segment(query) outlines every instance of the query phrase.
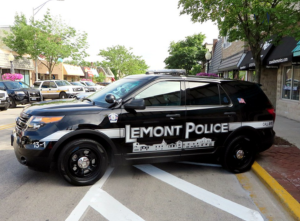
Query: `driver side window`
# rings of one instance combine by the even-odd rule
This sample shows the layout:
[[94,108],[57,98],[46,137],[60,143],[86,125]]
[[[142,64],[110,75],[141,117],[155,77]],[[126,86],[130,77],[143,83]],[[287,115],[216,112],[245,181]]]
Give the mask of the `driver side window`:
[[155,84],[149,87],[137,95],[136,95],[135,99],[144,99],[145,103],[145,106],[180,106],[181,104],[181,94],[180,81],[163,81]]

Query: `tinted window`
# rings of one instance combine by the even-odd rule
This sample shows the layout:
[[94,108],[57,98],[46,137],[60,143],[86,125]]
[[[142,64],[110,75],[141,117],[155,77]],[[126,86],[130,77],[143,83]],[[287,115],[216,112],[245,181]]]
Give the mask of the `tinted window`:
[[83,84],[79,82],[71,82],[72,85],[83,86]]
[[189,82],[189,89],[187,92],[187,105],[218,105],[220,104],[219,95],[218,85],[217,84],[198,82]]
[[143,98],[145,101],[145,105],[148,106],[176,106],[181,105],[181,101],[180,82],[178,81],[162,81],[164,82],[159,82],[151,86],[143,91],[134,98],[139,99]]
[[230,100],[229,98],[221,86],[219,86],[220,96],[221,105],[226,105],[230,104]]
[[95,83],[91,82],[87,82],[85,83],[89,86],[95,86]]
[[34,88],[39,88],[39,87],[41,83],[42,82],[36,82],[33,84]]
[[43,82],[42,87],[43,88],[49,88],[50,86],[50,82]]

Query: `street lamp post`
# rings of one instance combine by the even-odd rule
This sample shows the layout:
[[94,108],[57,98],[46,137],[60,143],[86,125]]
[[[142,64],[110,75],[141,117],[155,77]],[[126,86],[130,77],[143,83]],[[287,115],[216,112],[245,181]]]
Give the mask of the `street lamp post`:
[[14,74],[14,69],[13,62],[15,58],[14,57],[12,53],[10,53],[8,57],[9,62],[10,60],[11,66],[11,71],[10,69],[11,74]]
[[[33,8],[33,23],[34,21],[34,17],[43,7],[45,5],[49,2],[53,0],[49,0],[45,2],[39,6],[35,8]],[[38,78],[38,67],[37,65],[38,59],[36,56],[35,61],[35,79],[37,82]],[[63,0],[56,0],[59,1],[65,1]],[[36,40],[35,38],[34,40]]]
[[208,50],[205,55],[205,57],[207,61],[207,74],[209,71],[209,62],[211,58],[212,57],[210,52]]

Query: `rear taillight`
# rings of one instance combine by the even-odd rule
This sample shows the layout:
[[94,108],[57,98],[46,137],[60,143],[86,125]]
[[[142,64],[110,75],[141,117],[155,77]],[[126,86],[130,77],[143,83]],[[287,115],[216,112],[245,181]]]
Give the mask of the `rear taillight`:
[[267,110],[273,117],[274,122],[276,117],[276,113],[274,109],[274,108],[268,108]]

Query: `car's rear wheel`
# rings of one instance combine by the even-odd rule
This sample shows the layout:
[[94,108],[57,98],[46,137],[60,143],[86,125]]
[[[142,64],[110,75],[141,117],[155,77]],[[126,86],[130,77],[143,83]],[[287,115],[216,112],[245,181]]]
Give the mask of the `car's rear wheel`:
[[67,92],[62,92],[59,94],[59,98],[62,99],[68,98],[68,97],[66,93]]
[[222,161],[223,167],[231,172],[236,173],[241,173],[250,170],[252,165],[254,162],[257,151],[257,144],[248,137],[246,136],[238,136],[230,142],[226,150]]
[[64,147],[59,156],[58,163],[58,168],[60,173],[66,181],[74,185],[82,186],[87,185],[91,185],[98,181],[103,175],[107,167],[108,163],[108,159],[107,154],[104,148],[98,143],[93,140],[87,139],[80,139],[72,141]]

